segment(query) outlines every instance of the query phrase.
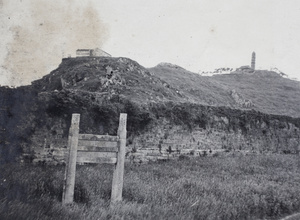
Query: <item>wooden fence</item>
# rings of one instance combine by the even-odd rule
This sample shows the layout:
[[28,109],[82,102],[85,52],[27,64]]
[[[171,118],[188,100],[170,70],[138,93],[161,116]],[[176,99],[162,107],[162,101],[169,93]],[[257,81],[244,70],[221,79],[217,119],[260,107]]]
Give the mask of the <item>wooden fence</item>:
[[120,113],[119,126],[117,136],[88,134],[79,134],[79,130],[80,114],[72,114],[71,126],[69,131],[68,146],[69,152],[66,163],[64,186],[62,200],[63,204],[73,203],[75,182],[76,163],[107,163],[114,164],[114,170],[112,183],[111,204],[122,200],[123,179],[124,171],[125,152],[126,140],[126,130],[127,114]]

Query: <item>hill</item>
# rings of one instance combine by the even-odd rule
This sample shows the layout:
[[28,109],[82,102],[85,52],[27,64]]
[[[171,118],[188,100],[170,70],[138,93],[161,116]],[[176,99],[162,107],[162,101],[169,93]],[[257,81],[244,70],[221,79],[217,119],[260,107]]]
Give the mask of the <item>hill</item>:
[[299,134],[300,126],[299,109],[299,82],[283,78],[274,72],[258,71],[251,73],[236,72],[230,74],[207,77],[190,72],[178,66],[170,64],[161,64],[153,68],[146,69],[133,60],[126,58],[96,57],[70,58],[63,59],[59,67],[41,79],[33,82],[30,86],[11,88],[0,87],[0,101],[2,108],[0,112],[0,163],[18,159],[25,161],[38,162],[51,162],[60,163],[64,161],[64,153],[66,149],[69,125],[72,113],[81,113],[80,132],[85,133],[106,134],[115,135],[118,127],[118,119],[121,112],[128,114],[127,131],[127,159],[134,158],[134,161],[147,161],[159,158],[169,158],[171,153],[175,158],[181,154],[198,155],[220,150],[227,150],[264,151],[294,153],[298,152],[300,141]]
[[183,68],[173,64],[162,63],[152,68],[146,69],[133,60],[126,58],[118,58],[102,57],[101,59],[97,58],[68,58],[64,59],[60,66],[55,70],[41,79],[33,82],[34,87],[41,91],[51,91],[65,89],[70,89],[86,91],[95,93],[100,97],[119,95],[134,102],[146,104],[156,102],[164,102],[169,101],[182,103],[183,102],[195,103],[212,106],[225,106],[235,109],[252,109],[269,114],[286,115],[294,117],[300,117],[300,82],[288,79],[273,71],[261,70],[257,70],[252,73],[247,73],[240,71],[236,71],[229,74],[220,74],[212,76],[204,76],[188,71]]
[[146,69],[133,60],[126,58],[118,58],[104,57],[98,58],[81,57],[77,58],[65,58],[56,70],[52,71],[49,75],[44,76],[41,80],[34,81],[33,85],[37,90],[46,92],[65,89],[70,90],[77,90],[91,92],[102,98],[106,97],[111,98],[116,95],[129,99],[132,101],[140,103],[147,103],[155,101],[176,101],[181,100],[181,96],[177,94],[175,89],[169,86],[165,81],[154,76]]
[[[213,76],[201,76],[198,74],[190,72],[182,68],[175,68],[170,65],[159,65],[148,70],[159,78],[165,81],[182,94],[187,97],[190,102],[199,103],[206,105],[221,106],[227,106],[231,108],[246,109],[252,109],[270,114],[287,115],[295,117],[300,117],[300,82],[288,79],[273,71],[261,70],[257,70],[252,73],[245,73],[241,71],[236,71],[229,74],[221,74]],[[233,93],[237,94],[242,103],[240,103],[233,97]],[[243,101],[251,101],[252,105],[248,106],[243,105]]]

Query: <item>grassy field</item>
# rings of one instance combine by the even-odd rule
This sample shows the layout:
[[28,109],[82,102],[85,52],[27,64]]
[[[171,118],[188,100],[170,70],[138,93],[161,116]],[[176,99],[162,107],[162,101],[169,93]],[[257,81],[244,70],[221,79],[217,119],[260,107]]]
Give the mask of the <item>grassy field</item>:
[[61,201],[64,172],[64,166],[41,166],[8,164],[0,166],[0,219],[150,219],[276,219],[289,214],[300,211],[300,166],[299,157],[295,155],[257,155],[247,156],[231,155],[223,156],[214,157],[182,158],[180,160],[138,165],[126,164],[123,197],[123,202],[109,208],[112,173],[112,167],[107,165],[87,166],[77,166],[77,171],[75,191],[75,203],[67,206],[62,206]]

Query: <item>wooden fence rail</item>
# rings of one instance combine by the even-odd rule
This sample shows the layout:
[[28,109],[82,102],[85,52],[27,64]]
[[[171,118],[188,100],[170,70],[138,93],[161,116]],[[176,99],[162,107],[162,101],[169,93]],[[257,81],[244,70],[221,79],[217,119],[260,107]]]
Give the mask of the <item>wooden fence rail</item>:
[[63,204],[73,203],[75,183],[76,163],[107,163],[114,164],[114,170],[112,183],[111,204],[122,200],[123,181],[125,156],[127,114],[120,113],[119,126],[117,136],[88,134],[79,134],[79,130],[80,114],[72,114],[71,126],[69,131],[68,146],[69,152],[66,163],[64,186],[62,201]]

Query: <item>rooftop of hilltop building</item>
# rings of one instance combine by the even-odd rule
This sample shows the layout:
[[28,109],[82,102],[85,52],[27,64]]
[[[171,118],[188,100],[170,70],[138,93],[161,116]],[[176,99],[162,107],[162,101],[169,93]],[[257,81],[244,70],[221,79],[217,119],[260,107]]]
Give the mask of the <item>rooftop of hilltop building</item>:
[[112,56],[108,53],[99,48],[94,48],[96,49],[77,49],[76,52],[76,57],[99,57],[103,56],[107,57],[111,57]]

